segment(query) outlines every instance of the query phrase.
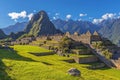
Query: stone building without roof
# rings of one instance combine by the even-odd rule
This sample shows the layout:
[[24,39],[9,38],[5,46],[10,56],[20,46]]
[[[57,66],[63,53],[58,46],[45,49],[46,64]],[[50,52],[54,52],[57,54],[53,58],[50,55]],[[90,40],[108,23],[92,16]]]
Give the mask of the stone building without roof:
[[79,35],[76,31],[74,34],[70,34],[69,32],[66,32],[65,36],[66,36],[76,41],[81,42],[86,44],[90,44],[95,41],[96,42],[97,41],[101,41],[101,37],[100,36],[96,31],[92,34],[91,35],[90,31],[88,31],[84,34]]
[[84,34],[78,34],[78,32],[73,33],[75,34],[69,34],[71,33],[67,32],[63,35],[58,35],[60,34],[45,36],[41,36],[34,38],[36,37],[28,37],[24,38],[14,41],[11,42],[12,45],[17,44],[28,44],[33,41],[36,40],[37,41],[42,40],[46,41],[49,37],[51,40],[58,41],[58,42],[65,36],[66,36],[78,42],[81,42],[86,44],[90,44],[95,41],[96,43],[96,41],[100,41],[101,39],[101,38],[97,32],[96,31],[92,34],[91,35],[90,31],[88,31]]

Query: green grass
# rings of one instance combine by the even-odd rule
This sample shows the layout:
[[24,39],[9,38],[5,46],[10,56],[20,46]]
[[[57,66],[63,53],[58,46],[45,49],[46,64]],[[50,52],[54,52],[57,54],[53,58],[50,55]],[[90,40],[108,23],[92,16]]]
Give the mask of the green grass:
[[[11,80],[9,79],[16,80],[120,80],[120,70],[105,68],[94,70],[90,70],[84,67],[91,65],[89,64],[85,64],[69,63],[62,61],[70,58],[58,56],[58,55],[39,56],[34,56],[36,55],[29,54],[29,52],[48,52],[50,51],[39,47],[31,46],[24,46],[16,45],[11,47],[14,48],[16,52],[15,52],[8,50],[0,49],[0,62],[1,60],[0,69],[0,80]],[[81,72],[81,77],[76,77],[70,76],[67,72],[68,69],[73,68],[73,67],[79,69]],[[2,66],[3,68],[3,69],[1,68]],[[6,76],[3,76],[4,75]]]

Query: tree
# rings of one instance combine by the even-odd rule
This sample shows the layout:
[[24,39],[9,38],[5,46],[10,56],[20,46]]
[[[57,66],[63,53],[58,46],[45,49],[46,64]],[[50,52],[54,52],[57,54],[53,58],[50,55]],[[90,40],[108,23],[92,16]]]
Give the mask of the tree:
[[66,36],[64,37],[63,37],[61,41],[59,43],[59,49],[63,51],[65,53],[69,52],[72,47],[73,42],[74,41]]
[[107,59],[111,59],[112,57],[112,53],[108,51],[110,50],[106,49],[105,51],[102,51],[102,53]]

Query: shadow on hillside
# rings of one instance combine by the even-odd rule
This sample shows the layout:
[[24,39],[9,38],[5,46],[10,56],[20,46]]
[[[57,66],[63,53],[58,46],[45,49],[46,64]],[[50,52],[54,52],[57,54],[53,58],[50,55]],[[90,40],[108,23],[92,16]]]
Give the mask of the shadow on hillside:
[[35,62],[37,61],[33,60],[30,58],[25,57],[18,54],[17,51],[12,50],[14,49],[8,48],[1,48],[0,51],[0,80],[12,80],[10,76],[8,75],[6,71],[7,69],[10,70],[11,70],[11,68],[6,66],[3,62],[2,60],[4,59],[8,59],[13,60],[24,61]]
[[[106,65],[105,64],[100,62],[95,62],[97,63],[88,63],[89,66],[83,68],[86,68],[92,70],[105,70],[112,69]],[[105,65],[102,65],[103,64]]]
[[3,59],[8,59],[21,61],[25,61],[36,62],[36,61],[30,58],[25,57],[18,54],[18,52],[13,50],[14,49],[9,48],[7,49],[0,49],[1,54],[0,52],[0,58]]
[[0,80],[12,80],[10,76],[6,73],[5,69],[7,68],[3,62],[2,62],[0,58]]
[[46,52],[38,53],[28,52],[31,54],[37,56],[43,56],[54,55],[56,53],[54,52]]
[[46,62],[42,62],[43,64],[48,65],[53,65],[53,64]]

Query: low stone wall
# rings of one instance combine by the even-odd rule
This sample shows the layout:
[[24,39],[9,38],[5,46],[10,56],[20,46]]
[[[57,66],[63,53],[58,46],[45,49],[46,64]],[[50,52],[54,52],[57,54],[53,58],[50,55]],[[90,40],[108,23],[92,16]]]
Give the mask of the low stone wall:
[[62,60],[69,63],[75,63],[74,59],[70,59],[66,60]]
[[77,57],[73,57],[76,63],[86,63],[97,62],[98,60],[99,59],[95,56],[91,56],[93,57],[83,57],[81,58]]
[[88,67],[90,69],[98,69],[102,68],[106,66],[104,63],[97,63],[99,64],[94,64]]
[[79,55],[82,54],[91,54],[92,52],[90,50],[86,49],[82,50],[84,49],[80,49],[78,50],[72,50],[72,52]]

